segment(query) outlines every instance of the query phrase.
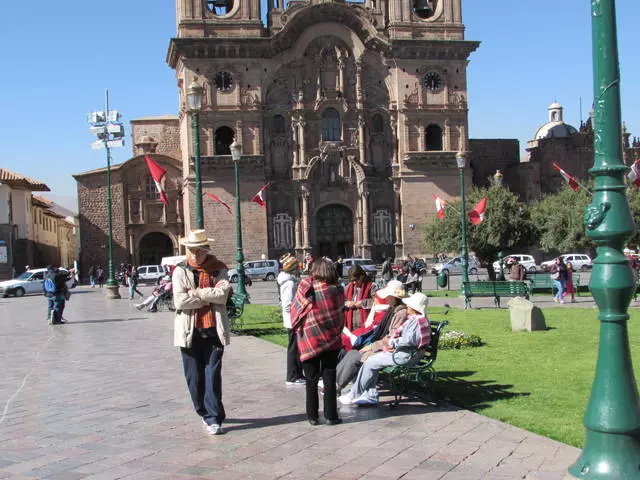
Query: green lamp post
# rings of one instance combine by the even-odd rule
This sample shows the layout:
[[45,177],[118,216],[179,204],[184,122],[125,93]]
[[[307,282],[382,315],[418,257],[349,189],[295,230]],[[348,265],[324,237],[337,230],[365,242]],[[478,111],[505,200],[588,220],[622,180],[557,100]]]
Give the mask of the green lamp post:
[[465,196],[465,187],[464,170],[466,166],[466,157],[464,152],[458,152],[456,155],[456,161],[459,172],[461,197],[460,210],[460,222],[461,242],[460,251],[462,270],[462,283],[460,292],[461,296],[465,294],[465,282],[469,282],[468,269],[468,252],[466,230],[467,224],[467,220]]
[[119,286],[114,276],[113,259],[112,203],[111,198],[111,148],[124,146],[124,126],[120,120],[121,116],[119,112],[115,110],[109,110],[109,99],[108,88],[105,91],[105,110],[101,111],[93,112],[88,115],[88,121],[91,126],[89,131],[97,136],[97,140],[92,143],[92,149],[105,149],[107,154],[106,187],[108,255],[107,266],[108,276],[105,291],[107,298],[114,299],[120,299]]
[[194,79],[187,91],[187,102],[188,110],[191,114],[191,118],[193,135],[194,163],[195,189],[196,219],[196,229],[204,229],[202,184],[201,169],[199,123],[199,114],[202,108],[203,98],[203,87]]
[[239,165],[241,158],[241,145],[234,140],[230,146],[232,158],[234,165],[236,204],[236,244],[237,248],[236,257],[237,264],[238,286],[237,291],[238,295],[245,299],[247,298],[247,294],[245,286],[245,281],[244,258],[242,242],[241,208],[240,195],[239,170]]
[[624,175],[628,170],[622,160],[619,70],[616,33],[615,0],[592,0],[592,17],[595,113],[594,136],[595,164],[589,171],[596,177],[592,203],[585,209],[584,220],[588,236],[597,244],[597,256],[593,263],[590,287],[599,309],[600,331],[598,354],[594,381],[584,420],[586,431],[585,445],[581,456],[568,470],[567,478],[586,479],[640,479],[640,404],[631,360],[627,327],[629,305],[635,286],[632,270],[622,251],[626,240],[633,234],[635,228],[625,191]]

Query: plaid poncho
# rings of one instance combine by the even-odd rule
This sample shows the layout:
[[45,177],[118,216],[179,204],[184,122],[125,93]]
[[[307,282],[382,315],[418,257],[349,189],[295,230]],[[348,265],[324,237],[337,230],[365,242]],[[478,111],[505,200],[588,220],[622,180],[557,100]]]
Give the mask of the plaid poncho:
[[345,298],[342,287],[314,280],[309,276],[301,281],[291,307],[292,329],[297,333],[297,343],[301,361],[305,361],[314,357],[325,351],[338,350],[342,347],[341,340],[341,333],[344,326],[344,317],[343,310]]

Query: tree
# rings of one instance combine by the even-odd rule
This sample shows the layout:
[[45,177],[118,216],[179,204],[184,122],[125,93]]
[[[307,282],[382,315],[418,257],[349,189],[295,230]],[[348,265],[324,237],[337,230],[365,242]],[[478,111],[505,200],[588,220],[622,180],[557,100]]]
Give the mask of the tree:
[[540,249],[546,252],[562,252],[594,248],[594,243],[587,237],[583,220],[583,216],[585,209],[592,199],[590,195],[583,187],[576,193],[566,184],[557,194],[548,195],[531,206],[531,218],[537,228],[538,232]]
[[[467,199],[466,209],[468,213],[484,196],[488,197],[484,220],[478,225],[472,225],[465,214],[469,250],[474,252],[479,262],[487,267],[491,279],[495,277],[492,264],[500,250],[511,250],[517,246],[524,245],[531,241],[535,231],[529,218],[528,212],[518,200],[518,197],[506,188],[498,184],[494,184],[490,187],[472,187]],[[452,202],[449,207],[445,209],[445,218],[443,222],[436,220],[425,228],[425,244],[426,250],[434,254],[438,254],[459,251],[460,245],[460,202]]]

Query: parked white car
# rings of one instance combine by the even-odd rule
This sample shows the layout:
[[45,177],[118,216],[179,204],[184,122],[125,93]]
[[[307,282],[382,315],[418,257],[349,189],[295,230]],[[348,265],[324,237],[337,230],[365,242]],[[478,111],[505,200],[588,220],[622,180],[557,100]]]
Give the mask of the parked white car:
[[145,265],[137,267],[137,271],[139,276],[138,281],[140,283],[159,283],[160,279],[164,277],[166,274],[164,267],[161,265]]
[[[507,262],[511,258],[517,259],[520,264],[522,264],[526,271],[530,273],[536,273],[537,269],[536,263],[534,258],[530,255],[526,254],[511,254],[503,259],[503,262]],[[495,261],[493,264],[493,268],[495,272],[499,272],[501,270],[501,266],[499,261]]]
[[343,276],[347,276],[350,268],[356,265],[360,266],[366,273],[374,277],[377,273],[376,263],[372,259],[360,258],[346,258],[343,262]]
[[[566,265],[567,261],[572,264],[574,271],[586,271],[592,268],[592,260],[589,255],[583,254],[579,254],[574,253],[570,254],[564,254],[560,255]],[[545,271],[549,271],[554,263],[555,263],[555,259],[547,261],[541,263],[541,268]]]
[[[455,258],[448,259],[443,262],[437,263],[432,266],[431,272],[438,275],[441,271],[447,274],[462,274],[462,257],[453,257]],[[468,262],[468,273],[472,275],[476,275],[478,270],[476,261],[474,257],[469,257]]]
[[[260,261],[253,261],[245,262],[244,266],[245,270],[245,276],[251,280],[260,279],[266,281],[275,280],[279,272],[279,262],[276,260],[262,260]],[[228,271],[228,278],[231,283],[237,283],[238,279],[237,269],[233,268]],[[244,282],[248,284],[250,282],[246,281]]]
[[[37,269],[31,269],[24,272],[15,279],[0,282],[0,297],[14,296],[21,297],[26,294],[43,294],[43,285],[46,268],[39,268]],[[75,287],[75,282],[73,278],[70,278],[67,282],[67,287],[70,289]],[[67,269],[61,267],[59,270],[69,273]]]

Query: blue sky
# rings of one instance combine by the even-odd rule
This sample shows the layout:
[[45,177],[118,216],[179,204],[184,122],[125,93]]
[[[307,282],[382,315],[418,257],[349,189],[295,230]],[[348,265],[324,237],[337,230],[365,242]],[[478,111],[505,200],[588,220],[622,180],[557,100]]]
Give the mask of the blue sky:
[[[5,2],[0,30],[5,75],[0,76],[0,166],[46,182],[56,196],[71,197],[76,196],[76,184],[71,174],[105,166],[105,151],[92,151],[85,116],[88,111],[103,109],[105,88],[109,88],[111,106],[123,112],[129,136],[128,121],[135,118],[176,113],[178,95],[174,72],[164,63],[169,40],[175,33],[175,0],[112,0],[108,3],[83,0],[67,0],[35,9],[33,2]],[[591,45],[590,0],[562,0],[551,2],[504,0],[462,0],[467,39],[482,41],[481,47],[471,56],[468,72],[470,136],[474,138],[518,138],[522,148],[547,118],[547,106],[556,99],[565,106],[565,121],[578,127],[580,120],[579,100],[582,96],[583,118],[587,116],[593,98]],[[640,15],[640,1],[617,1],[623,116],[631,133],[640,136],[640,97],[636,86],[640,84],[640,63],[637,59],[638,31],[634,28]],[[114,162],[122,162],[131,156],[131,146],[129,141],[126,147],[114,150]]]

